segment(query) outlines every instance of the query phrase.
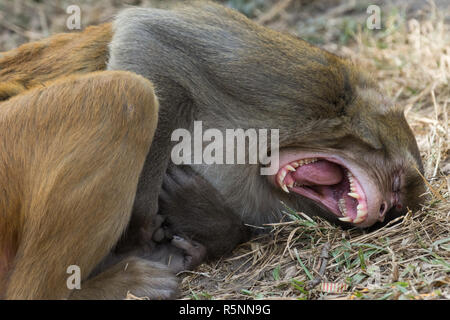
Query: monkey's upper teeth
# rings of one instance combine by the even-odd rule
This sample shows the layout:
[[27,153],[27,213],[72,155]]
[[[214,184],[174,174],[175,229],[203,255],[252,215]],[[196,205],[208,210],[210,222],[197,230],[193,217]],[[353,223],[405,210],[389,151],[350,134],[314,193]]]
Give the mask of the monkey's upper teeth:
[[285,170],[281,170],[279,174],[279,181],[282,182],[283,182],[285,177],[286,177],[287,171]]
[[350,186],[350,193],[348,195],[357,199],[361,199],[360,198],[357,192],[354,180],[354,176],[350,173],[352,172],[347,171],[347,174]]
[[282,190],[286,192],[287,193],[289,193],[289,191],[284,181],[285,178],[287,174],[287,170],[289,169],[283,168],[278,172],[277,179],[278,183]]
[[279,172],[277,176],[277,181],[281,189],[287,193],[289,193],[289,191],[288,187],[291,188],[295,186],[298,187],[300,186],[294,182],[290,181],[286,185],[285,180],[288,172],[295,172],[297,167],[298,168],[304,165],[318,161],[318,159],[316,158],[310,158],[308,159],[304,159],[297,161],[296,161],[289,163],[282,168]]
[[348,196],[352,197],[356,199],[360,199],[360,197],[357,193],[351,192],[352,193],[348,193]]
[[296,170],[290,165],[286,165],[285,168],[290,171],[295,172]]
[[304,159],[293,162],[290,164],[296,168],[300,167],[307,164],[316,162],[319,159],[315,158],[311,158],[307,159]]

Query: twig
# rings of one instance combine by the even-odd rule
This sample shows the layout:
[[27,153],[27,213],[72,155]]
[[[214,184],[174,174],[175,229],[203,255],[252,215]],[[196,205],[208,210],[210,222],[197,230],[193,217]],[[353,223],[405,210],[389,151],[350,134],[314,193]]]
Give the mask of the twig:
[[38,9],[39,18],[42,30],[45,37],[49,36],[50,32],[49,31],[48,23],[47,22],[47,18],[45,12],[41,6],[39,6]]
[[4,16],[1,12],[0,15],[0,25],[9,30],[21,35],[21,36],[29,38],[25,32],[22,28],[18,26],[8,22],[4,17]]
[[436,199],[438,199],[444,202],[446,201],[440,193],[435,190],[432,186],[426,179],[422,174],[418,168],[416,167],[414,167],[423,180],[424,182],[427,186]]
[[285,0],[279,3],[278,3],[271,8],[268,12],[264,14],[258,19],[258,23],[263,24],[264,24],[270,21],[275,18],[276,14],[277,15],[288,7],[292,1],[293,0]]
[[328,253],[330,248],[330,244],[331,243],[327,242],[322,249],[320,256],[321,262],[320,268],[318,273],[320,274],[315,278],[313,280],[309,281],[306,287],[307,290],[311,290],[319,284],[320,284],[325,273],[329,257]]
[[3,14],[0,11],[0,26],[1,26],[28,39],[29,40],[34,40],[38,39],[42,36],[41,35],[37,33],[29,31],[25,31],[24,29],[19,26],[16,25],[9,22],[5,19]]

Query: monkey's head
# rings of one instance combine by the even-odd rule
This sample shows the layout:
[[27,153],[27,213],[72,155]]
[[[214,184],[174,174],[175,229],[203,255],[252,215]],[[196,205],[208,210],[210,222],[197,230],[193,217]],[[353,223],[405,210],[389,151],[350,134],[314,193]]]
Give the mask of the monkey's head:
[[[277,32],[256,24],[240,14],[211,2],[199,1],[194,7],[189,6],[173,11],[141,9],[129,9],[118,17],[108,68],[130,70],[147,77],[155,83],[161,101],[167,101],[160,110],[160,119],[170,119],[181,110],[190,110],[179,101],[190,101],[186,105],[193,107],[192,117],[203,122],[205,128],[279,129],[279,145],[280,157],[278,172],[272,176],[259,175],[260,164],[231,166],[199,164],[196,169],[219,191],[230,206],[250,224],[261,224],[274,221],[282,210],[280,199],[292,207],[310,214],[318,214],[335,221],[367,227],[418,207],[425,186],[418,171],[423,171],[417,144],[401,110],[383,97],[377,85],[351,62],[312,45],[294,36]],[[147,35],[145,41],[140,40],[139,34]],[[146,63],[136,63],[136,59],[144,59]],[[190,122],[187,115],[182,121]]]
[[[298,114],[298,133],[284,133],[280,128],[280,145],[279,168],[276,174],[269,177],[270,183],[282,192],[289,193],[288,200],[294,207],[301,207],[305,197],[315,212],[332,220],[338,220],[363,228],[371,226],[378,222],[388,221],[405,213],[408,209],[415,210],[423,200],[424,184],[422,177],[423,168],[417,144],[411,130],[406,121],[402,110],[396,107],[382,95],[375,84],[351,64],[341,68],[342,77],[338,75],[334,80],[341,80],[342,84],[335,84],[334,88],[325,90],[320,108],[302,108],[290,110],[292,114]],[[341,90],[337,97],[333,91],[337,88]]]

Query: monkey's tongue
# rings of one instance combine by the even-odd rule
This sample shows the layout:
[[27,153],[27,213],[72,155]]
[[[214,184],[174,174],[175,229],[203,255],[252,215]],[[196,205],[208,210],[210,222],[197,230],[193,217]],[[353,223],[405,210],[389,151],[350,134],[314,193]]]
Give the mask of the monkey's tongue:
[[300,167],[294,172],[292,173],[292,177],[298,185],[310,186],[319,185],[333,185],[337,184],[341,182],[344,176],[342,169],[339,165],[328,161],[322,161],[320,160],[313,163],[307,164]]

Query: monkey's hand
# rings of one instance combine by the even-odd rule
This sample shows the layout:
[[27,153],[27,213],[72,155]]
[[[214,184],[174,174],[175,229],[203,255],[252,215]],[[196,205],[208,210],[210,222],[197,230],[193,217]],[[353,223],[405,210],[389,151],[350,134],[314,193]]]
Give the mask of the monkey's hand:
[[[156,246],[146,258],[152,261],[157,261],[168,266],[169,269],[175,273],[187,270],[191,270],[198,266],[205,260],[206,252],[206,247],[195,241],[189,240],[176,235],[169,237],[158,237],[159,242],[157,242]],[[169,229],[162,227],[155,232],[155,233],[167,235]]]
[[249,230],[244,224],[241,218],[228,206],[218,190],[213,187],[205,178],[188,166],[179,166],[169,166],[165,176],[162,189],[159,196],[159,216],[157,220],[159,226],[153,236],[154,242],[169,242],[178,248],[183,248],[192,259],[191,265],[195,265],[200,263],[195,256],[205,260],[214,259],[230,252],[239,243],[247,240],[250,235]]
[[160,262],[168,265],[169,269],[176,273],[186,270],[192,270],[203,262],[206,256],[206,247],[199,243],[173,234],[174,231],[171,227],[165,216],[161,215],[157,215],[155,219],[155,226],[157,228],[153,234],[153,240],[156,244],[156,246],[147,259]]

